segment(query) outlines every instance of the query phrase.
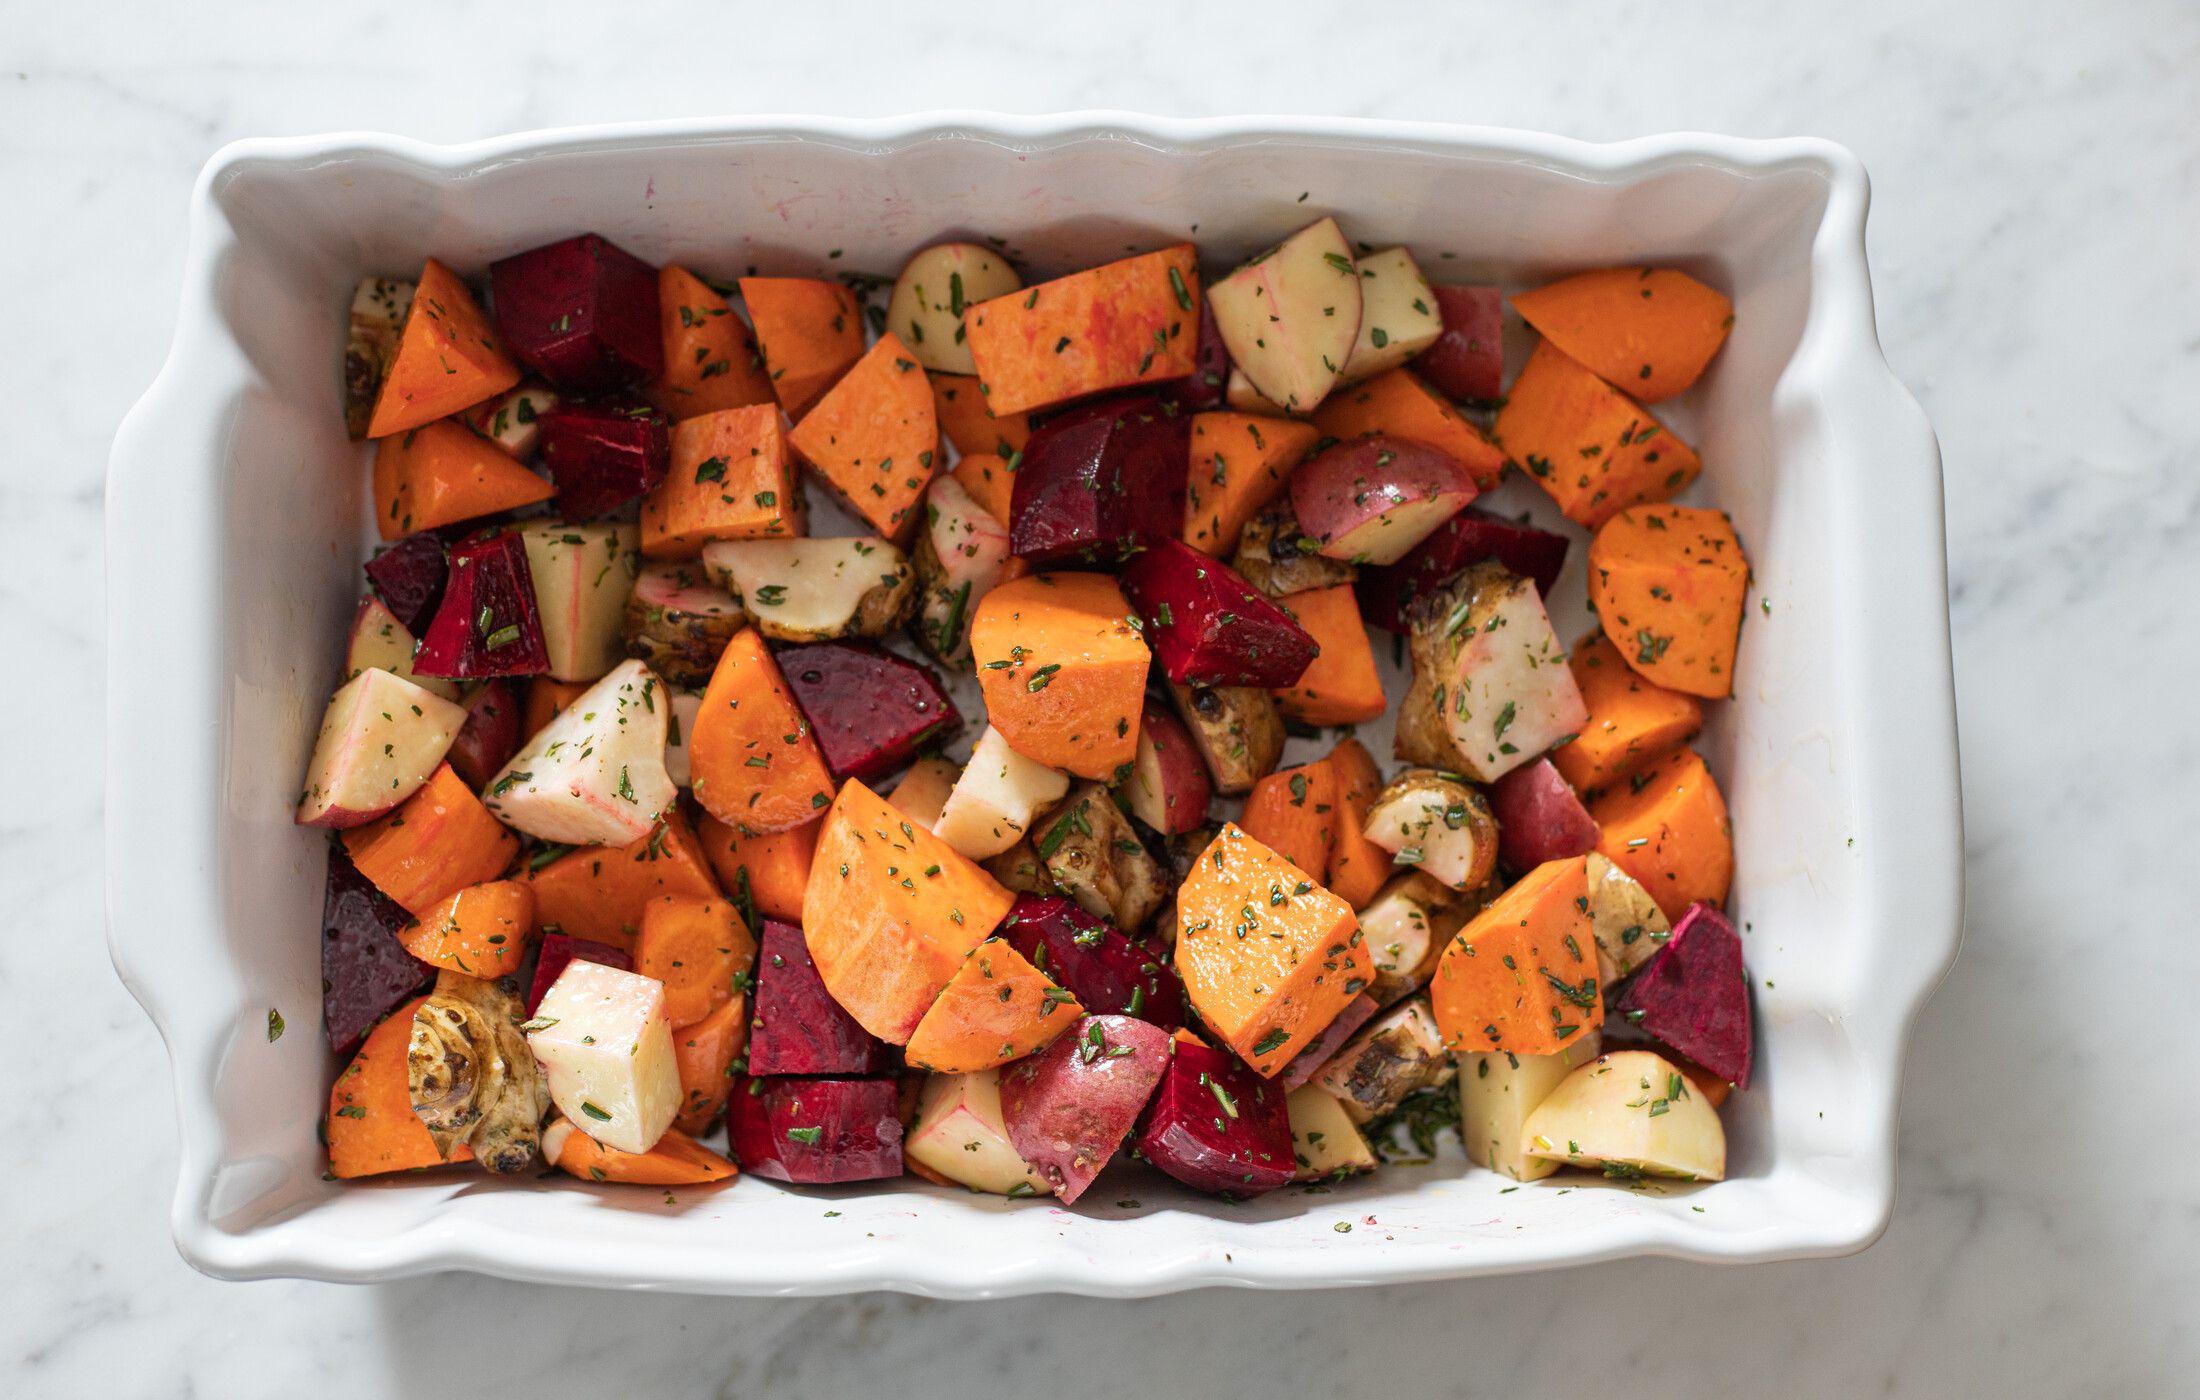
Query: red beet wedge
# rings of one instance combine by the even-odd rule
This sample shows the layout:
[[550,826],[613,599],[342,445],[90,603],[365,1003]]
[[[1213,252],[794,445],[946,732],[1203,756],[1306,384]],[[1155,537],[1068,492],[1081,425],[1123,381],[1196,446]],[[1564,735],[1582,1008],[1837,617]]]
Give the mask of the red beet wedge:
[[1008,1065],[999,1075],[1002,1114],[1011,1145],[1023,1160],[1041,1171],[1064,1204],[1073,1203],[1095,1179],[1132,1130],[1167,1065],[1171,1036],[1155,1025],[1128,1016],[1085,1016],[1038,1054]]
[[933,670],[920,664],[869,646],[838,641],[791,646],[777,653],[778,664],[819,745],[826,764],[838,780],[855,779],[868,784],[910,762],[923,747],[951,739],[964,723]]
[[1168,677],[1176,683],[1277,689],[1295,684],[1319,651],[1317,643],[1280,605],[1255,589],[1230,567],[1176,539],[1164,539],[1131,560],[1120,578],[1128,599],[1146,621],[1145,634]]
[[1184,1025],[1184,990],[1165,953],[1130,937],[1065,897],[1021,894],[997,932],[1023,956],[1094,1012],[1113,1012],[1147,1021],[1167,1031]]
[[416,637],[432,617],[444,591],[447,577],[446,541],[436,533],[424,531],[409,535],[375,555],[364,567],[368,578],[390,611]]
[[1109,400],[1070,409],[1032,431],[1012,486],[1011,551],[1035,564],[1075,558],[1097,563],[1113,561],[1181,532],[1189,457],[1190,419],[1154,396]]
[[594,234],[585,234],[503,259],[490,267],[493,307],[498,332],[511,352],[566,393],[583,393],[635,388],[663,373],[663,358],[656,269]]
[[728,1129],[731,1148],[741,1168],[756,1175],[797,1184],[826,1184],[896,1177],[902,1173],[902,1137],[897,1080],[887,1076],[874,1078],[782,1079],[748,1078],[736,1084],[729,1103]]
[[1470,507],[1451,517],[1394,564],[1362,569],[1355,589],[1368,624],[1402,635],[1408,630],[1404,612],[1414,597],[1465,568],[1487,559],[1496,559],[1513,572],[1532,579],[1545,597],[1556,584],[1567,552],[1565,537]]
[[450,551],[451,572],[445,593],[415,655],[414,669],[420,675],[465,679],[538,674],[548,670],[548,660],[530,570],[522,541],[513,533],[474,539]]
[[1140,1154],[1167,1174],[1192,1188],[1242,1198],[1261,1194],[1289,1182],[1296,1168],[1287,1113],[1285,1088],[1264,1080],[1231,1053],[1180,1041],[1173,1044],[1170,1062],[1141,1120],[1137,1144]]
[[1486,790],[1489,802],[1499,825],[1499,856],[1510,870],[1525,872],[1547,861],[1582,855],[1595,848],[1600,834],[1598,826],[1568,782],[1547,757],[1506,773]]
[[832,999],[812,961],[801,929],[773,919],[763,922],[755,971],[754,1006],[748,1050],[748,1070],[757,1075],[862,1075],[883,1071],[891,1065],[890,1051]]
[[663,480],[669,461],[669,420],[645,404],[622,403],[562,404],[540,416],[542,456],[556,487],[558,512],[563,519],[576,522],[605,515],[645,494]]
[[1752,1020],[1740,938],[1730,921],[1715,907],[1699,901],[1686,910],[1667,941],[1623,987],[1614,1009],[1645,1034],[1741,1089],[1747,1088],[1753,1061]]
[[632,971],[632,958],[626,951],[610,945],[557,933],[545,933],[541,941],[526,1006],[531,1017],[546,993],[571,962],[582,961],[626,971]]
[[517,751],[523,738],[521,701],[517,689],[500,678],[481,683],[464,701],[467,716],[445,758],[469,786],[479,789],[488,783]]
[[340,844],[330,843],[325,888],[321,957],[324,1025],[330,1050],[344,1053],[356,1045],[376,1023],[411,997],[434,973],[434,969],[411,956],[397,939],[398,931],[413,920],[406,910],[387,897],[358,871]]
[[1499,398],[1503,363],[1502,328],[1502,298],[1497,288],[1488,286],[1462,287],[1435,286],[1434,290],[1443,324],[1443,334],[1412,361],[1412,368],[1439,390],[1457,401],[1486,402]]

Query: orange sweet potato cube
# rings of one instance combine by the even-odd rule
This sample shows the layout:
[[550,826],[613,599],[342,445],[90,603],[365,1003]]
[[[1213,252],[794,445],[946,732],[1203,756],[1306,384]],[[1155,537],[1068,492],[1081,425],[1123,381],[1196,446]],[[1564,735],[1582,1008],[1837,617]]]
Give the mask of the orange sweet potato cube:
[[997,586],[978,603],[970,641],[989,721],[1017,752],[1028,758],[1088,778],[1111,781],[1118,767],[1135,759],[1150,651],[1115,580],[1098,574],[1063,572],[1023,577]]
[[1200,286],[1195,247],[1187,243],[1099,266],[979,303],[965,311],[964,323],[986,403],[995,414],[1024,413],[1110,390],[1182,378],[1194,371],[1200,326]]
[[1701,470],[1697,454],[1642,406],[1570,359],[1547,340],[1539,343],[1510,390],[1495,425],[1502,448],[1551,496],[1568,518],[1593,531],[1627,507],[1667,499],[1687,486]]
[[1311,423],[1236,412],[1207,412],[1193,415],[1184,532],[1184,542],[1209,555],[1227,559],[1235,550],[1245,525],[1283,491],[1291,472],[1322,438],[1323,430]]
[[939,436],[932,395],[922,367],[890,330],[833,386],[795,428],[789,442],[804,461],[821,476],[851,511],[865,519],[880,536],[905,541],[920,517],[920,505],[939,458]]
[[493,326],[460,278],[433,257],[427,260],[399,337],[398,347],[380,386],[366,435],[381,439],[450,416],[515,386],[522,376],[518,364],[505,352]]
[[770,403],[698,414],[678,422],[672,431],[670,463],[666,478],[643,499],[640,523],[642,553],[653,559],[692,558],[711,540],[787,536],[801,533],[801,494],[787,453],[778,407]]
[[1432,1011],[1447,1045],[1456,1050],[1534,1055],[1556,1054],[1603,1025],[1603,1010],[1593,929],[1588,910],[1585,859],[1579,856],[1544,863],[1505,891],[1453,937],[1441,953],[1431,986]]
[[1507,456],[1428,383],[1402,366],[1332,393],[1317,409],[1313,419],[1323,433],[1342,440],[1374,433],[1420,443],[1447,454],[1469,472],[1480,492],[1496,488]]
[[547,500],[555,493],[550,482],[511,458],[490,440],[472,432],[456,419],[443,419],[381,439],[376,446],[372,472],[377,528],[384,541]]

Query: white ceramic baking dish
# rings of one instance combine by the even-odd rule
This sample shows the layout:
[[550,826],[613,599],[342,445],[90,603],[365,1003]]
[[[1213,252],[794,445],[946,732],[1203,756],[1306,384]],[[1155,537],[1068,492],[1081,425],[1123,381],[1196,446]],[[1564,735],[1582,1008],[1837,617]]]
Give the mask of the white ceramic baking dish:
[[[1931,430],[1878,351],[1863,240],[1868,180],[1852,155],[1824,142],[1678,135],[1603,146],[1501,130],[1300,119],[1169,121],[1105,112],[1034,118],[951,113],[890,120],[763,118],[542,132],[452,148],[360,135],[237,143],[213,158],[194,191],[180,318],[168,363],[116,436],[110,476],[109,914],[114,963],[163,1034],[174,1062],[182,1159],[172,1219],[180,1251],[209,1274],[365,1280],[463,1268],[523,1279],[729,1293],[1148,1294],[1206,1284],[1294,1287],[1493,1273],[1652,1253],[1737,1262],[1855,1251],[1882,1230],[1893,1202],[1897,1097],[1906,1031],[1958,946],[1961,845],[1938,456]],[[322,836],[292,827],[289,808],[357,591],[366,541],[362,451],[343,436],[336,367],[350,285],[363,272],[407,273],[430,251],[463,269],[581,229],[708,271],[895,271],[908,251],[945,234],[1000,235],[1041,276],[1188,234],[1221,267],[1326,209],[1369,244],[1410,243],[1440,280],[1496,279],[1513,288],[1555,271],[1631,260],[1679,264],[1731,291],[1738,323],[1713,372],[1677,411],[1707,465],[1690,498],[1730,510],[1758,568],[1736,691],[1704,739],[1735,816],[1737,888],[1760,1016],[1762,1081],[1727,1110],[1733,1175],[1717,1186],[1636,1191],[1583,1178],[1516,1190],[1451,1158],[1314,1194],[1290,1188],[1248,1205],[1222,1205],[1134,1171],[1071,1210],[929,1188],[801,1190],[755,1180],[688,1196],[456,1173],[343,1186],[326,1182],[315,1132],[332,1066],[316,1027]],[[288,1014],[290,1034],[268,1041],[269,1008]]]

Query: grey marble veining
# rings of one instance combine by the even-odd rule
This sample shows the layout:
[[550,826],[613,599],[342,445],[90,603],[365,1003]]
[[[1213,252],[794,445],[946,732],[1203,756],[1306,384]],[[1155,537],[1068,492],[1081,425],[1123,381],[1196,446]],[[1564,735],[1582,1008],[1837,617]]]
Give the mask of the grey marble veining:
[[[2200,10],[2188,0],[1859,0],[1834,6],[1196,6],[1146,20],[1117,7],[953,6],[669,6],[644,26],[597,4],[296,6],[247,0],[221,6],[0,7],[0,166],[12,198],[0,228],[0,508],[13,556],[0,578],[0,629],[13,683],[0,688],[16,800],[0,812],[10,1130],[0,1137],[0,1393],[29,1396],[434,1394],[476,1366],[475,1339],[497,1338],[516,1391],[541,1396],[969,1395],[1036,1385],[1071,1394],[2137,1395],[2193,1394],[2200,1273],[2200,1144],[2180,997],[2200,976],[2200,943],[2179,900],[2200,758],[2187,700],[2200,686],[2191,601],[2200,590],[2200,240]],[[157,1038],[109,971],[100,921],[101,482],[108,437],[165,352],[180,271],[185,194],[204,155],[234,136],[366,126],[449,140],[537,125],[745,109],[879,114],[951,105],[1030,111],[1108,105],[1184,114],[1283,111],[1487,121],[1606,138],[1672,128],[1826,135],[1856,148],[1875,175],[1872,251],[1889,356],[1926,403],[1944,441],[1969,836],[1971,921],[1965,956],[1919,1023],[1903,1113],[1902,1200],[1888,1237],[1858,1259],[1734,1271],[1649,1260],[1560,1275],[1334,1294],[1205,1293],[1130,1304],[1040,1298],[986,1306],[876,1297],[785,1304],[551,1291],[457,1276],[377,1288],[211,1283],[177,1261],[166,1238],[173,1113]]]

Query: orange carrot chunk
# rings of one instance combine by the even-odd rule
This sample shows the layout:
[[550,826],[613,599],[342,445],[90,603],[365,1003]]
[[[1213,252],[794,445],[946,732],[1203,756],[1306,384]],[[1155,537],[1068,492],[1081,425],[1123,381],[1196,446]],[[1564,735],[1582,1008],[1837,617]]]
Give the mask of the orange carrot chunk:
[[461,279],[433,257],[428,258],[400,335],[397,351],[382,381],[367,430],[368,437],[381,438],[413,429],[463,410],[515,386],[522,376],[519,366],[505,352],[489,318],[481,310]]
[[670,465],[665,479],[644,498],[640,523],[642,551],[650,558],[692,558],[711,540],[787,536],[801,533],[800,491],[788,456],[778,407],[770,403],[698,414],[679,422],[672,431]]
[[651,385],[650,398],[676,421],[704,414],[753,405],[775,405],[773,386],[750,329],[719,294],[687,269],[669,264],[659,270],[659,300],[665,369],[663,376]]
[[867,521],[879,535],[898,541],[906,539],[919,518],[919,505],[939,458],[939,435],[930,388],[921,366],[890,330],[814,406],[790,435],[789,444],[828,484],[846,507]]
[[[326,1135],[331,1175],[344,1179],[444,1165],[429,1131],[413,1113],[406,1060],[413,1017],[426,998],[421,996],[397,1008],[368,1035],[348,1067],[337,1076],[330,1095]],[[454,1150],[451,1163],[472,1160],[471,1148],[462,1141]]]
[[444,763],[421,789],[388,815],[343,833],[344,844],[355,865],[376,887],[419,919],[431,918],[443,902],[462,888],[497,879],[507,869],[518,849],[518,839],[495,818],[449,765]]
[[664,894],[646,903],[633,952],[636,972],[663,983],[665,1019],[676,1029],[704,1020],[734,997],[736,980],[753,966],[758,945],[733,904],[725,899]]
[[1724,342],[1732,323],[1732,303],[1724,294],[1677,270],[1625,267],[1585,272],[1510,298],[1514,309],[1549,342],[1614,386],[1623,387],[1641,402],[1653,404],[1690,388]]
[[940,1073],[967,1073],[996,1067],[1043,1049],[1083,1014],[1083,1007],[1072,994],[1055,984],[1005,941],[991,937],[972,950],[917,1025],[904,1049],[908,1065]]
[[453,418],[435,421],[381,440],[376,447],[372,471],[377,528],[384,541],[550,499],[555,491],[550,483]]
[[732,1066],[746,1048],[749,1024],[747,998],[738,992],[716,1010],[700,1020],[674,1031],[674,1054],[682,1090],[682,1104],[673,1126],[691,1136],[705,1133],[725,1110],[733,1081]]
[[1356,910],[1367,906],[1393,871],[1391,852],[1366,838],[1364,830],[1368,812],[1385,783],[1380,770],[1367,750],[1355,738],[1341,740],[1325,760],[1334,770],[1338,780],[1340,815],[1336,843],[1332,852],[1328,887]]
[[1733,866],[1731,824],[1724,798],[1700,756],[1685,748],[1596,797],[1588,807],[1601,832],[1597,849],[1645,888],[1670,920],[1677,922],[1690,904],[1700,900],[1722,906],[1730,889]]
[[1598,633],[1575,646],[1568,663],[1588,711],[1588,720],[1574,740],[1553,751],[1550,757],[1563,776],[1578,790],[1593,791],[1624,779],[1696,737],[1703,724],[1702,706],[1695,698],[1653,683],[1631,669],[1610,639]]
[[705,1184],[733,1178],[739,1173],[735,1162],[702,1145],[676,1127],[668,1128],[648,1153],[630,1153],[605,1146],[561,1119],[545,1131],[545,1147],[556,1146],[555,1165],[573,1177],[592,1182],[633,1184],[661,1187]]
[[536,930],[534,893],[525,883],[514,880],[494,880],[460,889],[433,913],[404,927],[397,936],[407,952],[424,962],[477,977],[494,978],[516,971]]
[[832,802],[833,784],[817,743],[762,638],[754,628],[746,628],[734,637],[719,658],[688,737],[693,795],[710,814],[744,834],[769,834],[808,824]]
[[1113,389],[1181,378],[1193,372],[1200,329],[1200,288],[1196,248],[1188,243],[1117,261],[978,303],[965,311],[964,322],[985,401],[994,413],[1022,413]]
[[929,376],[935,405],[935,415],[943,433],[962,455],[989,453],[1007,459],[1022,451],[1030,435],[1028,416],[1017,412],[996,416],[983,394],[979,380],[974,376],[934,373]]
[[572,936],[596,940],[630,951],[640,930],[649,901],[668,895],[707,899],[719,894],[709,866],[686,815],[676,807],[649,836],[620,849],[578,847],[532,870],[526,878],[536,897],[537,921]]
[[1407,368],[1397,368],[1331,394],[1314,413],[1314,421],[1322,433],[1342,440],[1376,433],[1420,443],[1449,455],[1468,471],[1480,492],[1496,488],[1507,455],[1433,388]]
[[1277,771],[1259,780],[1248,795],[1239,823],[1247,835],[1298,867],[1313,882],[1326,885],[1342,810],[1337,772],[1326,760]]
[[1067,572],[1024,577],[997,586],[979,602],[973,619],[971,643],[989,721],[1017,752],[1035,761],[1092,779],[1112,779],[1118,766],[1134,760],[1150,652],[1115,581],[1103,575]]
[[799,419],[864,353],[863,319],[851,293],[839,284],[817,279],[748,277],[739,282],[774,391],[788,416]]
[[1291,594],[1278,601],[1316,641],[1320,651],[1294,684],[1275,693],[1284,716],[1311,725],[1351,725],[1374,719],[1385,713],[1387,703],[1353,585],[1343,584]]
[[1731,693],[1734,661],[1749,578],[1749,563],[1724,512],[1679,506],[1645,506],[1619,513],[1593,537],[1589,551],[1589,594],[1601,626],[1629,667],[1656,684],[1691,695],[1717,699]]
[[1496,421],[1496,433],[1506,452],[1551,496],[1568,518],[1593,531],[1629,506],[1664,500],[1682,490],[1701,471],[1697,453],[1647,410],[1570,359],[1547,340],[1539,343],[1509,392]]
[[1431,985],[1432,1011],[1447,1045],[1456,1050],[1505,1051],[1517,1055],[1558,1053],[1604,1023],[1594,936],[1588,909],[1585,860],[1579,856],[1543,863],[1512,886],[1473,919],[1443,948]]
[[750,836],[706,814],[700,828],[702,845],[721,886],[736,905],[750,907],[761,916],[798,924],[822,817],[786,831]]

